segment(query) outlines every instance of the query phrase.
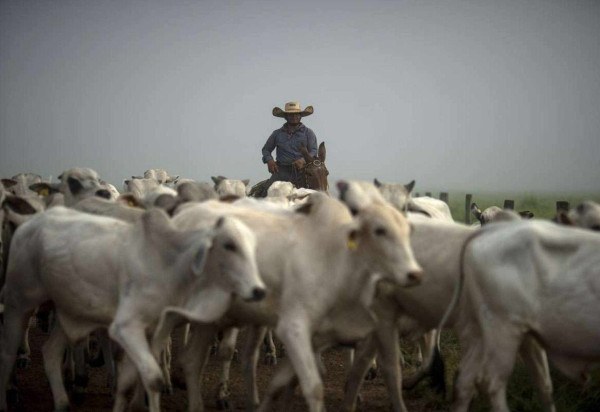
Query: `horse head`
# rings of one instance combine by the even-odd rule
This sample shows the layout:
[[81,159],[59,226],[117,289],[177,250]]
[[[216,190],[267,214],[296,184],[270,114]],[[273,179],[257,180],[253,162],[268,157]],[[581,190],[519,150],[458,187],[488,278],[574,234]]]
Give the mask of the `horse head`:
[[306,147],[302,146],[300,150],[306,162],[305,166],[301,170],[298,181],[294,183],[296,187],[299,187],[328,192],[328,184],[327,177],[329,173],[325,164],[326,154],[326,150],[324,142],[319,145],[317,157],[311,156]]

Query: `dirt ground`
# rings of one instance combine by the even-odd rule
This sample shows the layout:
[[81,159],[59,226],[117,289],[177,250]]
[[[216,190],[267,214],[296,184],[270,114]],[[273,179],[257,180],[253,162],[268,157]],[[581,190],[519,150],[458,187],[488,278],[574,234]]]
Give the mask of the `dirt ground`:
[[[45,412],[53,410],[52,396],[42,363],[41,346],[48,337],[35,326],[30,332],[30,341],[32,349],[31,364],[28,368],[18,370],[19,403],[9,407],[9,411]],[[337,411],[342,398],[345,378],[343,361],[344,359],[343,348],[327,351],[324,360],[327,370],[324,380],[326,391],[325,397],[327,410]],[[72,411],[111,411],[113,401],[110,391],[106,386],[107,376],[104,368],[90,369],[90,379],[85,400],[81,405],[72,405]],[[387,411],[391,410],[385,385],[380,376],[365,382],[362,392],[362,402],[358,410],[365,411]],[[215,356],[210,357],[204,377],[204,389],[205,411],[216,411],[215,398],[218,380],[218,363]],[[175,368],[173,378],[176,387],[173,394],[161,396],[164,411],[186,411],[186,391],[176,385],[183,380],[181,372]],[[231,410],[244,410],[244,393],[240,362],[233,362],[231,374]],[[412,411],[428,411],[435,410],[416,394],[405,392],[405,399],[408,409]],[[258,381],[260,393],[264,393],[276,366],[268,366],[260,362],[258,368]],[[278,406],[276,410],[295,411],[304,411],[307,407],[298,389],[291,402]],[[175,357],[177,354],[177,341],[174,345]],[[240,341],[244,338],[242,333]]]

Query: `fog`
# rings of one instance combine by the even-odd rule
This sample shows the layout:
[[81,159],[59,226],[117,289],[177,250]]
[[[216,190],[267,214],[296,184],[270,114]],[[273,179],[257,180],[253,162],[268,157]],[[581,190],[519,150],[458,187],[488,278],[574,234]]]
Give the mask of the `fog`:
[[330,183],[341,178],[406,182],[417,179],[417,189],[549,192],[600,191],[600,1],[294,1],[4,1],[0,1],[0,175],[4,178],[25,170],[56,178],[64,169],[78,165],[96,169],[102,177],[120,187],[124,179],[158,166],[182,177],[208,181],[212,175],[251,179],[252,183],[268,178],[267,167],[261,163],[261,149],[270,133],[284,123],[270,111],[290,100],[314,106],[315,114],[302,120],[327,147]]

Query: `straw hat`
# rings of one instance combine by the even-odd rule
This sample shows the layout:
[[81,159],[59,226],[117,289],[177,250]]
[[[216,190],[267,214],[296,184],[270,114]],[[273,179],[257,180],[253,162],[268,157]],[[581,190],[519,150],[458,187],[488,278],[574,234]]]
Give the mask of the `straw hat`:
[[312,114],[314,110],[312,106],[307,106],[303,111],[301,108],[299,102],[289,102],[285,104],[285,111],[278,107],[273,108],[272,113],[274,116],[283,118],[287,114],[298,113],[302,117],[308,116]]

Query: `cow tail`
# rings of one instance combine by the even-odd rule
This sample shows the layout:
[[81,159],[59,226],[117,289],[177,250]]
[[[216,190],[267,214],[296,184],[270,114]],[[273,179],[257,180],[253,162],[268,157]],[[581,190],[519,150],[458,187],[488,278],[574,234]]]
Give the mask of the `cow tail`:
[[451,301],[446,310],[437,328],[439,332],[437,338],[436,347],[439,351],[440,340],[441,334],[444,326],[457,305],[463,288],[465,273],[465,255],[468,247],[471,242],[482,233],[486,230],[484,229],[479,229],[471,234],[465,241],[460,252],[459,269],[459,278],[457,283],[456,283]]

